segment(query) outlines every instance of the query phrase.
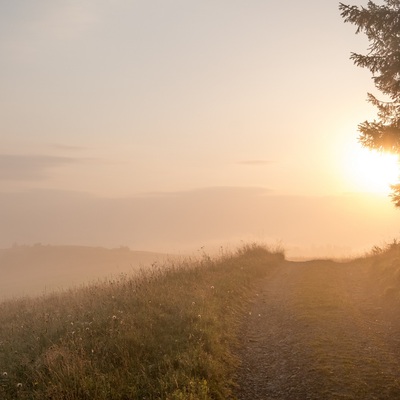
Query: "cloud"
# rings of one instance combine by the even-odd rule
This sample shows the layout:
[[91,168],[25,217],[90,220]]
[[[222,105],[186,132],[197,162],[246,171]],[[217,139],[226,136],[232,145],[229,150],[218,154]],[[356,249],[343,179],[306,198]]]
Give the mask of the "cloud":
[[213,186],[211,187],[204,187],[188,190],[179,191],[171,192],[152,192],[144,193],[141,197],[145,196],[152,197],[178,197],[185,198],[192,197],[199,198],[203,196],[211,197],[220,196],[227,196],[227,197],[248,195],[254,196],[258,196],[272,193],[270,189],[263,187],[252,186],[248,187],[238,186]]
[[253,166],[258,166],[267,165],[272,163],[272,161],[268,160],[242,160],[244,161],[240,161],[236,164],[242,165]]
[[52,145],[51,143],[51,148],[56,150],[67,151],[78,151],[87,150],[87,148],[78,146],[65,145],[63,144],[53,143]]
[[46,178],[49,170],[56,167],[77,162],[79,160],[73,158],[42,155],[16,155],[0,154],[0,180],[6,181],[15,180],[31,181],[32,180],[41,180]]

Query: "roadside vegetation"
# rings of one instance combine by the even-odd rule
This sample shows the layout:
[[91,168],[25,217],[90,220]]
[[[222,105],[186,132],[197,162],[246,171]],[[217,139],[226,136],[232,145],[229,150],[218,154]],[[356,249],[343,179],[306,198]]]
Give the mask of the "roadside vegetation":
[[116,279],[93,284],[80,288],[35,298],[24,298],[0,302],[0,398],[5,400],[24,399],[34,400],[121,399],[226,399],[231,396],[233,385],[232,379],[238,360],[234,355],[237,344],[237,333],[244,315],[248,312],[252,290],[258,279],[264,277],[284,260],[283,251],[269,249],[256,245],[246,245],[235,252],[212,259],[206,255],[197,260],[189,259],[158,266],[134,276],[123,275]]
[[[367,283],[366,288],[372,297],[373,295],[378,305],[387,309],[388,312],[390,308],[398,310],[398,306],[400,306],[400,242],[395,239],[390,243],[380,246],[374,246],[365,256],[353,261],[354,266],[363,267],[365,272]],[[393,321],[395,323],[397,319]]]

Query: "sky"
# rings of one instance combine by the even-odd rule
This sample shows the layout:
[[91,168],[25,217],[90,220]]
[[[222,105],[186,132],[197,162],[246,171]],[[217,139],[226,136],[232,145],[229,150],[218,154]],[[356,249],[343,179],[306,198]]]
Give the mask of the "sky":
[[[294,253],[339,251],[346,253],[394,239],[398,234],[400,212],[391,205],[386,187],[370,181],[374,163],[361,155],[356,125],[375,116],[375,110],[365,100],[368,91],[376,94],[369,72],[354,66],[349,58],[352,51],[365,53],[368,43],[362,35],[355,35],[355,27],[342,22],[336,0],[275,1],[203,0],[71,0],[63,3],[46,0],[20,0],[0,3],[0,224],[0,247],[34,243],[109,246],[127,245],[137,250],[174,251],[251,240],[280,243]],[[352,1],[356,6],[367,2]]]

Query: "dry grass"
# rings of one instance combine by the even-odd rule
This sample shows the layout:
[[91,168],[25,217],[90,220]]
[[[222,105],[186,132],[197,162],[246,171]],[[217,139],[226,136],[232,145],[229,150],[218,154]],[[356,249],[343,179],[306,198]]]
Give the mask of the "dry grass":
[[238,326],[249,300],[249,293],[257,279],[263,277],[283,259],[282,250],[271,251],[255,244],[240,249],[235,253],[212,259],[205,255],[201,259],[170,263],[142,273],[139,277],[122,276],[118,279],[91,285],[78,289],[37,298],[6,301],[0,304],[0,399],[56,400],[97,399],[227,399],[231,394],[233,372],[238,360],[233,355]]

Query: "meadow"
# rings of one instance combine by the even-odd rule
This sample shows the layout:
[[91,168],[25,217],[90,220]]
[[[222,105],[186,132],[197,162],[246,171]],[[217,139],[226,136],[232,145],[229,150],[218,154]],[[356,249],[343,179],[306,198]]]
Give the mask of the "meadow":
[[285,260],[284,251],[254,244],[244,246],[232,252],[223,252],[212,258],[205,253],[195,258],[172,259],[132,275],[122,274],[115,278],[98,281],[76,288],[38,296],[5,300],[0,303],[0,398],[6,400],[77,400],[88,399],[105,400],[162,399],[169,400],[254,399],[258,398],[363,399],[369,398],[390,399],[400,397],[400,323],[397,316],[400,303],[400,243],[394,242],[381,247],[375,246],[369,253],[359,258],[337,262],[326,260],[292,262]]
[[225,399],[232,396],[235,372],[239,362],[236,352],[238,345],[238,333],[245,317],[249,313],[255,285],[283,262],[284,256],[282,249],[271,250],[259,245],[246,245],[232,253],[222,253],[214,259],[205,254],[195,259],[174,260],[162,265],[154,264],[152,268],[131,276],[122,273],[118,278],[105,280],[77,288],[36,297],[29,297],[3,301],[0,305],[0,398],[5,400],[24,399],[34,400],[121,399]]

